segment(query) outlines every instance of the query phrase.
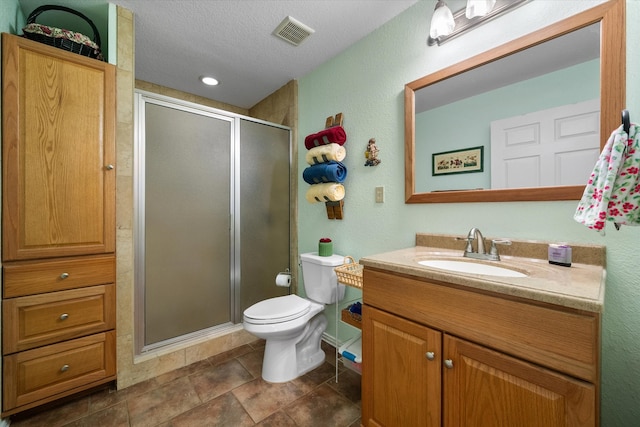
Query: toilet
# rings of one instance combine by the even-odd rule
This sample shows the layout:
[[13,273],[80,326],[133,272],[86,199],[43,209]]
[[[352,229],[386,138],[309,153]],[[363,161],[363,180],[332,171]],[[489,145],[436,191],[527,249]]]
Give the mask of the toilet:
[[334,268],[345,263],[342,255],[320,256],[316,252],[301,254],[300,258],[306,298],[295,295],[289,295],[267,299],[251,306],[244,311],[243,326],[246,331],[266,341],[262,370],[262,378],[267,382],[280,383],[292,380],[316,368],[324,362],[325,354],[320,346],[322,335],[327,326],[327,319],[323,312],[325,304],[332,304],[343,299],[346,286],[338,284]]

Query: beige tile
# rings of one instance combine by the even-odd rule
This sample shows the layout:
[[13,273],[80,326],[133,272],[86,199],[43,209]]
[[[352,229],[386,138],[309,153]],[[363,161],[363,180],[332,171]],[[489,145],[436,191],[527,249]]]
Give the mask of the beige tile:
[[214,355],[219,354],[230,349],[232,340],[230,334],[228,334],[223,336],[214,338],[209,340],[189,347],[185,349],[186,364],[190,364],[202,360],[206,359]]
[[207,359],[210,364],[214,366],[246,354],[255,350],[249,345],[243,345],[213,356]]
[[117,391],[117,395],[121,398],[126,400],[149,392],[159,387],[159,385],[156,378],[152,378],[145,381],[142,381],[132,385],[131,386]]
[[53,408],[41,413],[27,413],[15,415],[11,417],[11,427],[60,427],[71,422],[79,419],[88,415],[90,397],[86,396],[81,398],[64,403],[58,402]]
[[321,384],[335,377],[335,366],[325,362],[321,366],[294,380],[295,385],[301,389],[304,393],[308,393]]
[[262,366],[264,354],[264,345],[254,350],[238,357],[239,362],[255,377],[257,378],[261,377],[262,370]]
[[215,398],[255,379],[237,360],[233,359],[215,366],[209,366],[209,368],[201,370],[188,377],[191,382],[201,401],[205,402]]
[[286,407],[285,411],[299,426],[312,427],[341,426],[347,426],[360,417],[360,408],[338,393],[326,384],[324,384],[302,398],[296,401],[291,405]]
[[156,381],[160,384],[164,384],[175,380],[179,378],[188,376],[197,373],[197,372],[211,368],[211,363],[206,360],[197,362],[157,376]]
[[115,387],[110,387],[110,388],[98,391],[92,394],[91,394],[89,402],[89,412],[92,413],[100,411],[126,401],[126,394],[122,392],[118,392]]
[[327,381],[327,385],[328,385],[335,390],[357,405],[361,405],[361,384],[362,378],[359,374],[348,369],[342,369],[339,374],[338,381],[333,380]]
[[133,114],[134,108],[133,99],[134,83],[132,71],[118,70],[116,81],[117,109],[116,116],[117,123],[133,123]]
[[[131,144],[133,136],[133,123],[125,122],[119,122],[117,127],[116,146],[117,161],[116,163],[118,176],[122,176],[133,177],[133,164],[134,160],[133,153],[133,148]],[[119,191],[123,189],[119,182],[117,196],[123,198],[127,195]],[[133,199],[130,195],[127,201],[131,206],[133,203]],[[132,188],[133,186],[132,178],[127,184],[127,187]]]
[[268,383],[260,379],[256,379],[233,390],[232,392],[241,403],[254,421],[258,422],[279,410],[283,408],[297,399],[303,396],[303,392],[291,382],[278,384]]
[[122,402],[97,412],[95,412],[88,416],[81,419],[65,425],[65,427],[90,427],[99,426],[122,427],[129,427],[129,420],[126,402]]
[[296,427],[298,426],[287,414],[282,411],[279,411],[266,418],[259,423],[254,425],[262,427]]
[[233,348],[246,344],[252,344],[256,342],[263,341],[251,334],[247,332],[243,329],[233,332],[231,335],[231,344]]
[[187,378],[182,378],[159,387],[148,392],[134,397],[127,400],[131,426],[138,427],[149,426],[153,426],[170,419],[197,406],[201,403],[193,387]]
[[236,427],[253,426],[254,422],[238,401],[230,392],[215,399],[211,400],[188,411],[172,419],[167,425],[173,427],[186,427],[203,426]]

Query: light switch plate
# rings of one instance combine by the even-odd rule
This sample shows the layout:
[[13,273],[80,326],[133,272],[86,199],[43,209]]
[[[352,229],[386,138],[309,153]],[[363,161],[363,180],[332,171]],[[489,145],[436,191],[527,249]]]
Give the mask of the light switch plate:
[[375,202],[378,203],[384,203],[384,186],[380,186],[375,188]]

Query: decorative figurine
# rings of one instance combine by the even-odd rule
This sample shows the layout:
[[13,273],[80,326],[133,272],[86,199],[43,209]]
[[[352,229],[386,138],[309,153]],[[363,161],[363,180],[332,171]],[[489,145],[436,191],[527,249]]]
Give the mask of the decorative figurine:
[[371,138],[368,143],[367,148],[365,152],[366,161],[364,165],[367,166],[377,166],[382,161],[377,158],[379,151],[375,143],[376,142],[375,138]]

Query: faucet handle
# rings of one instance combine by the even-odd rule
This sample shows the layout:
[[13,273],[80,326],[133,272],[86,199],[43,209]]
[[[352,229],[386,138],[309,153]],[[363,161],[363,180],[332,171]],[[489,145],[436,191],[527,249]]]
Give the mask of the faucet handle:
[[491,243],[492,242],[490,250],[490,255],[494,255],[498,256],[498,252],[496,244],[497,245],[499,244],[504,245],[511,245],[512,243],[510,240],[506,239],[492,239]]
[[472,242],[474,238],[470,236],[466,236],[468,237],[455,237],[455,240],[463,240],[467,241],[465,252],[469,252],[469,253],[473,252]]

